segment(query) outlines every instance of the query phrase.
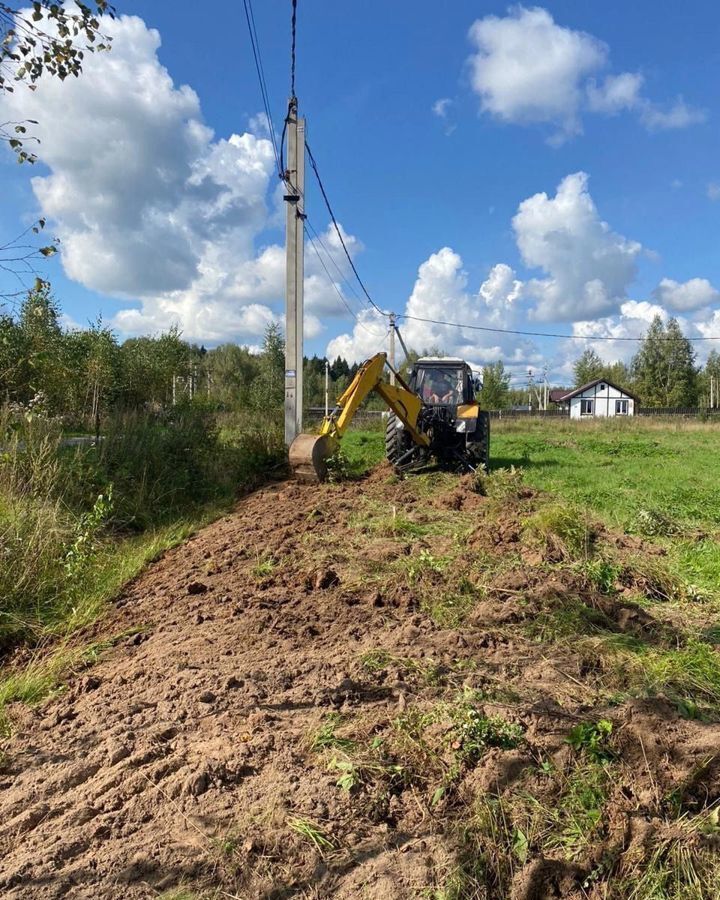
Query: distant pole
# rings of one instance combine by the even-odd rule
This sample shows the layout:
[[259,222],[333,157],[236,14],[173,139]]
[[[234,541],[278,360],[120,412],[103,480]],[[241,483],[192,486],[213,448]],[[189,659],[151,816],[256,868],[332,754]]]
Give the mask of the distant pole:
[[291,97],[287,116],[288,166],[285,176],[287,193],[283,196],[287,204],[286,211],[286,338],[285,361],[285,441],[288,446],[302,430],[303,396],[303,296],[304,270],[304,239],[305,139],[305,120],[297,117],[298,103],[296,97]]
[[325,417],[328,417],[329,413],[329,379],[330,363],[326,358],[325,363]]
[[533,383],[532,370],[528,370],[528,411],[532,413],[532,391]]
[[390,379],[390,383],[394,385],[395,383],[395,375],[394,371],[396,367],[395,342],[395,314],[390,312],[389,319],[389,360],[391,368]]

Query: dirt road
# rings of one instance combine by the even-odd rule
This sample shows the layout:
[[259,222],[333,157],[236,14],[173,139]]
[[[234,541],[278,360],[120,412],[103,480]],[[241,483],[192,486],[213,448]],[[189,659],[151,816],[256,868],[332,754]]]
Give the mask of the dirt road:
[[[523,546],[522,523],[536,501],[528,490],[494,503],[453,479],[396,481],[383,467],[363,482],[318,487],[279,483],[245,498],[234,511],[158,561],[124,592],[100,630],[106,638],[128,633],[92,667],[74,677],[64,693],[36,708],[13,707],[14,733],[4,746],[0,771],[0,895],[5,898],[285,897],[394,898],[429,896],[504,896],[502,882],[515,898],[609,896],[592,890],[603,881],[602,859],[641,856],[651,836],[667,833],[658,801],[681,785],[688,810],[710,802],[719,789],[714,759],[720,740],[719,728],[687,720],[663,700],[628,699],[613,709],[599,702],[598,676],[583,653],[562,642],[549,645],[528,632],[525,623],[588,589]],[[506,794],[518,786],[549,798],[549,771],[571,771],[578,754],[566,741],[572,726],[605,717],[613,721],[614,782],[605,785],[609,804],[592,842],[540,855],[519,845],[512,872],[485,874],[485,894],[435,894],[468,869],[462,830],[477,819],[481,798]],[[647,623],[626,604],[611,608],[603,611],[620,627],[644,628]],[[465,739],[471,727],[477,746]]]

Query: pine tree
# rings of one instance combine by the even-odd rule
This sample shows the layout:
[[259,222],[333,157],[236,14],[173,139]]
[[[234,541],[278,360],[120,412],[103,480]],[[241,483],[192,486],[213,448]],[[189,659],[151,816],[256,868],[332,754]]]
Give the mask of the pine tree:
[[269,410],[282,408],[284,402],[285,384],[285,342],[278,323],[272,322],[266,327],[259,364],[260,370],[254,400],[256,406]]

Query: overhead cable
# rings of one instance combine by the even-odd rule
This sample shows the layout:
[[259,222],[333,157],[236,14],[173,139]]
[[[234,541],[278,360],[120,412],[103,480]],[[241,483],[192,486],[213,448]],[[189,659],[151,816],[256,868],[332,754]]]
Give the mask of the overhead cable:
[[249,32],[252,50],[259,82],[264,109],[278,173],[282,178],[282,168],[275,131],[270,110],[269,97],[264,72],[252,5],[252,0],[243,0],[244,9]]
[[[542,332],[508,329],[464,323],[452,322],[421,317],[405,314],[397,314],[397,319],[401,318],[414,321],[437,325],[477,331],[535,337],[539,337],[591,341],[607,341],[640,342],[645,340],[645,336],[638,337],[620,336],[567,334]],[[658,340],[672,341],[685,340],[693,342],[720,340],[720,336],[684,337],[676,337],[669,335],[658,335]]]
[[332,277],[318,249],[313,236],[309,233],[306,222],[304,226],[305,233],[330,283],[337,294],[340,301],[360,327],[375,337],[384,338],[385,334],[380,334],[367,326],[352,309],[343,295],[334,279]]
[[306,142],[306,148],[309,159],[324,201],[334,227],[346,257],[357,280],[365,296],[371,305],[380,315],[387,316],[388,314],[382,310],[372,298],[360,276],[349,252],[336,218],[332,209],[315,160],[309,145]]
[[291,98],[295,98],[295,82],[296,60],[296,31],[297,9],[297,0],[292,0],[291,33],[291,81],[290,94]]

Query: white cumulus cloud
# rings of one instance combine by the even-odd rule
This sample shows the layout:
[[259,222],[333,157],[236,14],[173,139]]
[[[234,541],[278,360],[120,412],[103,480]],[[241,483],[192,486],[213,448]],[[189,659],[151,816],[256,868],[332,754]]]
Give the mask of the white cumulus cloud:
[[583,171],[566,176],[560,184],[554,197],[550,197],[543,191],[521,202],[513,223],[518,247],[524,263],[529,267],[542,269],[549,277],[533,279],[526,284],[525,290],[536,302],[531,317],[541,321],[568,321],[611,313],[626,299],[628,285],[636,278],[636,260],[643,246],[614,232],[600,217],[588,189],[588,177]]
[[445,118],[447,115],[453,101],[449,98],[442,98],[435,101],[432,106],[432,112],[440,118]]
[[548,141],[556,145],[581,132],[583,113],[590,112],[611,115],[627,110],[634,110],[647,130],[682,128],[705,121],[706,111],[691,108],[680,98],[667,110],[641,95],[644,79],[640,73],[628,72],[606,75],[599,84],[596,75],[609,65],[609,47],[591,34],[559,25],[545,8],[537,7],[527,8],[520,5],[511,7],[505,16],[489,15],[473,22],[468,36],[475,49],[468,60],[471,86],[480,99],[481,110],[505,122],[520,124],[547,123],[555,128]]
[[674,103],[669,109],[664,109],[656,104],[645,101],[641,106],[641,122],[651,131],[680,129],[707,121],[708,115],[705,110],[691,107],[681,98]]
[[718,303],[720,299],[720,293],[707,279],[695,277],[681,284],[669,278],[663,278],[653,293],[656,300],[664,306],[674,311],[687,312],[700,309]]
[[644,79],[640,73],[623,73],[619,75],[608,75],[599,86],[593,79],[588,84],[587,89],[589,108],[593,111],[614,114],[624,110],[636,108],[641,101],[640,94]]
[[[59,239],[65,274],[92,290],[134,303],[116,315],[113,324],[125,335],[156,332],[177,323],[187,338],[211,342],[233,339],[256,344],[270,320],[281,320],[285,287],[285,249],[276,245],[256,246],[264,230],[278,224],[274,158],[264,113],[250,118],[251,132],[219,138],[204,124],[199,99],[190,86],[177,86],[159,60],[160,34],[135,16],[122,16],[106,25],[113,38],[112,51],[85,56],[83,77],[69,80],[41,79],[35,92],[20,91],[0,96],[0,116],[9,119],[37,119],[38,156],[49,172],[31,180],[40,209]],[[306,276],[306,333],[309,338],[322,333],[328,315],[347,314],[313,253],[308,254]],[[326,260],[341,292],[344,258],[334,229],[320,236],[336,264]],[[352,253],[363,249],[352,235],[343,234]]]
[[470,57],[471,83],[481,100],[482,109],[508,122],[548,122],[557,124],[566,135],[580,131],[579,112],[583,97],[583,83],[586,76],[606,64],[608,51],[605,45],[590,35],[559,26],[545,9],[536,7],[531,9],[512,7],[506,17],[490,16],[474,21],[468,36],[475,47],[475,53]]
[[[406,344],[419,352],[437,348],[447,355],[460,357],[478,367],[502,358],[508,366],[537,364],[540,358],[533,344],[511,335],[476,330],[471,326],[510,328],[516,320],[517,306],[521,298],[522,286],[511,267],[496,263],[476,293],[470,291],[461,256],[447,246],[430,255],[419,267],[416,281],[399,323]],[[344,334],[329,343],[328,356],[343,355],[351,361],[358,361],[386,347],[382,328],[387,329],[387,322],[377,315],[372,317],[372,326],[376,333],[373,337],[366,330],[371,319],[369,313],[351,334]],[[456,328],[436,322],[458,322],[470,327]]]

